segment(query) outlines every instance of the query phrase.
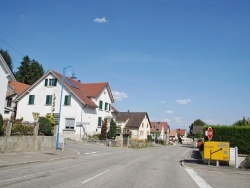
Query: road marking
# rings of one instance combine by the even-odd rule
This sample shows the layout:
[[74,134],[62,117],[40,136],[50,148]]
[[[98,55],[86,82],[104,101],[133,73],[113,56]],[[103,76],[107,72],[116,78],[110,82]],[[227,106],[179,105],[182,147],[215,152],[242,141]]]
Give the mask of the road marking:
[[81,184],[87,183],[87,182],[92,180],[108,172],[109,170],[106,171],[101,173],[93,177],[86,180],[80,183],[83,183]]
[[191,177],[196,183],[200,188],[212,188],[209,184],[198,175],[194,170],[189,168],[185,168],[185,169]]
[[89,153],[84,153],[87,155],[94,154],[98,152],[91,152]]

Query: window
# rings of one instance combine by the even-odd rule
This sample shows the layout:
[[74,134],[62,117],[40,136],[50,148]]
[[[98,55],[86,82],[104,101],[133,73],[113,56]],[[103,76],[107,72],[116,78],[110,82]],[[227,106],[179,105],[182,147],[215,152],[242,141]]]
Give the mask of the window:
[[71,103],[71,95],[65,95],[64,105],[70,105]]
[[147,131],[147,135],[149,135],[149,131]]
[[100,117],[98,117],[98,127],[101,127],[102,125],[102,118]]
[[8,98],[7,101],[7,107],[11,107],[12,99],[13,98]]
[[46,105],[51,105],[52,103],[52,95],[47,95],[46,98]]
[[147,124],[147,129],[148,127],[148,122]]
[[75,119],[71,118],[66,118],[65,121],[65,129],[69,129],[73,130],[75,125]]
[[57,79],[56,78],[54,79],[45,79],[45,86],[56,86],[57,84]]
[[109,103],[105,103],[105,111],[110,111],[110,104]]
[[142,123],[142,129],[144,127],[144,123]]
[[145,131],[140,131],[140,136],[143,136],[144,132]]
[[100,100],[99,103],[99,109],[102,110],[103,101]]
[[29,95],[29,99],[28,103],[29,105],[34,104],[35,95]]

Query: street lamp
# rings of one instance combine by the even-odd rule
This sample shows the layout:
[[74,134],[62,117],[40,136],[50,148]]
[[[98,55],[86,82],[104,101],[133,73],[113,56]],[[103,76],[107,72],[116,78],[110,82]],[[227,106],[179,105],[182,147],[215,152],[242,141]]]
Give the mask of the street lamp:
[[58,119],[59,117],[58,124],[57,132],[56,141],[56,150],[58,150],[59,134],[60,126],[61,120],[60,122],[61,117],[61,113],[62,101],[62,96],[64,87],[65,73],[68,68],[72,68],[73,70],[72,77],[70,78],[76,78],[74,72],[74,68],[72,66],[68,66],[65,68],[63,68],[62,83],[61,91],[60,96],[59,112],[59,116]]

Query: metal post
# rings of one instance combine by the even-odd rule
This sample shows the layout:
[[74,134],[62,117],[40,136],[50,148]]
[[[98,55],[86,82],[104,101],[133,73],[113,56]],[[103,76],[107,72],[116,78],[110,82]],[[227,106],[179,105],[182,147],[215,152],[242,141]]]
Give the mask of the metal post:
[[239,148],[235,147],[235,168],[238,168],[238,149]]
[[74,76],[74,68],[71,66],[67,66],[69,67],[63,68],[62,83],[61,91],[60,96],[59,112],[59,117],[57,118],[59,118],[58,122],[58,126],[56,140],[56,150],[58,150],[59,138],[59,134],[61,119],[61,111],[62,101],[62,97],[64,85],[65,73],[67,68],[71,67],[73,69],[73,73],[72,76]]

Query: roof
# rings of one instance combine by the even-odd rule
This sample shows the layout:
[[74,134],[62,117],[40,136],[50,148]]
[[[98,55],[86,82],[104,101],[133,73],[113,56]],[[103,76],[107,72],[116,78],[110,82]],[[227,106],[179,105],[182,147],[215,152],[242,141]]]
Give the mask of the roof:
[[157,123],[157,128],[156,126],[157,130],[156,132],[161,132],[162,131],[162,127],[164,127],[164,132],[168,132],[166,131],[169,130],[169,126],[167,122],[151,122],[152,128],[151,127],[150,132],[155,132],[155,126]]
[[111,106],[111,109],[113,113],[118,114],[120,112],[113,106]]
[[9,82],[8,84],[11,89],[18,95],[20,95],[31,86],[29,85],[15,81],[9,81]]
[[[139,128],[142,122],[146,115],[149,121],[149,118],[147,112],[119,112],[119,113],[116,118],[116,121],[119,122],[119,121],[126,122],[128,119],[128,121],[125,126],[126,127],[132,127]],[[150,124],[150,121],[149,122]],[[151,128],[151,125],[150,126]]]
[[170,130],[169,137],[173,137],[177,136],[177,134],[176,130]]
[[[89,107],[95,108],[98,107],[91,99],[91,97],[98,97],[105,88],[106,87],[108,91],[108,93],[111,99],[111,102],[114,102],[114,100],[108,83],[107,82],[99,83],[94,83],[84,84],[77,80],[72,78],[68,77],[65,76],[64,81],[64,87],[66,88],[75,96],[85,105]],[[36,85],[46,78],[49,74],[51,74],[55,76],[59,82],[62,82],[62,74],[52,70],[50,70],[44,74],[40,79],[31,86],[29,90],[33,89]]]
[[180,136],[185,136],[186,132],[186,129],[176,129],[177,132],[180,133]]

